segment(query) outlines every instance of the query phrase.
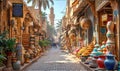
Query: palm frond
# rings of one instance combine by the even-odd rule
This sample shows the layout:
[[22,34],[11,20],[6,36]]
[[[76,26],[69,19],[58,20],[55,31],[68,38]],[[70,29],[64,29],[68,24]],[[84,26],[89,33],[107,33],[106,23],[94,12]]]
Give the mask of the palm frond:
[[37,0],[33,0],[32,5],[34,8],[36,6],[37,2]]
[[28,3],[32,2],[32,6],[34,7],[38,6],[40,10],[42,6],[45,11],[47,7],[49,8],[50,7],[50,3],[53,4],[54,4],[54,1],[52,0],[27,0],[27,4]]
[[48,0],[46,0],[47,7],[49,8],[50,6]]
[[53,0],[50,0],[50,1],[54,6],[54,4]]
[[39,10],[41,10],[42,5],[42,1],[40,0],[38,1],[39,5]]
[[27,3],[29,3],[34,0],[27,0]]
[[41,1],[43,2],[42,5],[43,5],[43,9],[46,10],[46,4],[47,6],[46,1],[46,0]]

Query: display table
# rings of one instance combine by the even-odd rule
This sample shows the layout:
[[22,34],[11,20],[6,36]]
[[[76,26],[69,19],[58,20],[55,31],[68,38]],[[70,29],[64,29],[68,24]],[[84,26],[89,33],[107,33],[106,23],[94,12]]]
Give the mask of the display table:
[[[88,71],[111,71],[109,70],[96,68],[90,68],[89,64],[85,64],[85,63],[80,61],[80,64],[84,66]],[[112,70],[115,71],[119,71],[117,70]]]

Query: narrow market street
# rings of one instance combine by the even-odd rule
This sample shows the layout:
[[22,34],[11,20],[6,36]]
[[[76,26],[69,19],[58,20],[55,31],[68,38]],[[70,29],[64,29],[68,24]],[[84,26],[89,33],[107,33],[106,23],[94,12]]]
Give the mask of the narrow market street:
[[120,0],[0,0],[0,71],[120,71]]
[[34,63],[23,71],[88,71],[86,70],[85,69],[81,64],[80,66],[79,59],[77,58],[73,55],[69,54],[66,52],[64,52],[58,48],[52,48],[46,52],[39,60],[38,58],[38,61]]

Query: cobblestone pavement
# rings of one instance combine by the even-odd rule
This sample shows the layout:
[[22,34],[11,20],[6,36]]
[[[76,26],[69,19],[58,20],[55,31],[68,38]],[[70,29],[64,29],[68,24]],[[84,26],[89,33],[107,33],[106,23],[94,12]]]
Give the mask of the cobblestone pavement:
[[74,56],[65,52],[62,51],[58,48],[52,48],[43,55],[45,56],[43,56],[39,59],[38,60],[38,61],[34,63],[30,66],[25,69],[24,71],[87,71],[81,64],[80,66],[79,60],[80,59],[78,59]]

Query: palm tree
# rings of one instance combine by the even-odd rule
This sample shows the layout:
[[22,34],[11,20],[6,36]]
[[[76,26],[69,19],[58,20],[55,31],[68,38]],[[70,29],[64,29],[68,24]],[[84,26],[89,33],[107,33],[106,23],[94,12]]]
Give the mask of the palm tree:
[[41,22],[42,20],[42,6],[45,11],[47,7],[49,8],[50,7],[49,2],[51,2],[51,4],[54,4],[53,0],[27,0],[27,4],[28,3],[32,2],[32,5],[34,8],[37,7],[39,8],[40,19],[40,23],[43,23]]
[[57,31],[60,32],[62,31],[62,20],[59,20],[56,27],[57,27]]

